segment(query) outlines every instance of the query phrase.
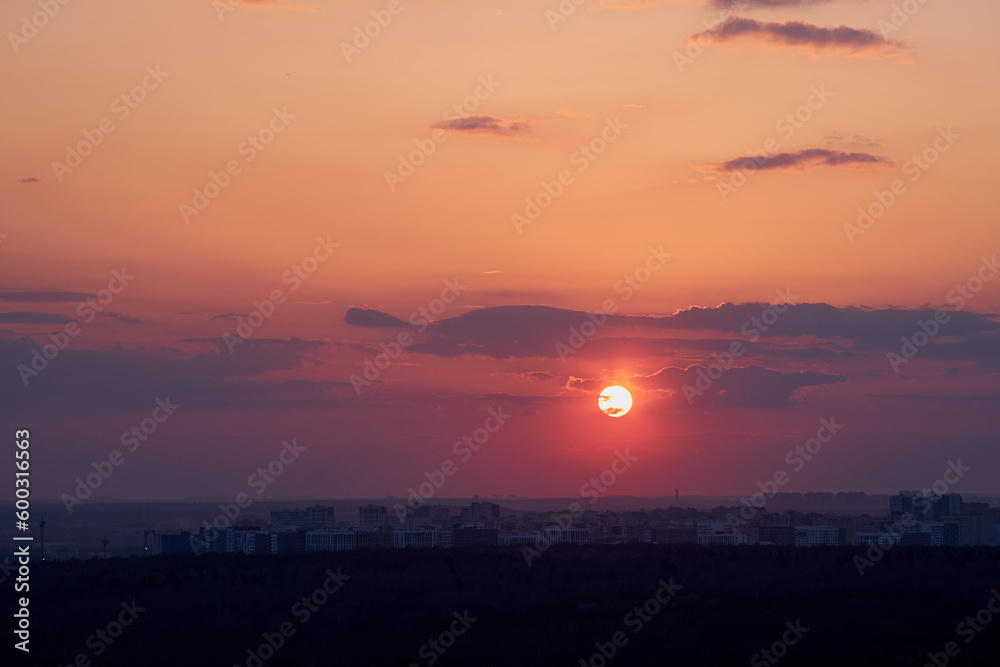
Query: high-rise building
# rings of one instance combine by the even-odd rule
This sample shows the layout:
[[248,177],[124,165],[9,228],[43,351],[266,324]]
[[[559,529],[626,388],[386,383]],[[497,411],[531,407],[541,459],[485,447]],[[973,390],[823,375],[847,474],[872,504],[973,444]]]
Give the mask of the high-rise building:
[[939,497],[942,507],[942,516],[958,516],[962,514],[963,503],[961,494],[945,494]]
[[464,519],[472,521],[482,520],[484,521],[499,520],[501,508],[499,504],[487,502],[473,502],[468,509],[468,515],[466,518],[464,508],[462,514]]
[[334,507],[330,506],[322,506],[318,504],[317,505],[306,508],[306,522],[309,527],[314,529],[335,528],[335,516]]
[[309,524],[307,510],[291,509],[278,509],[270,511],[270,532],[281,532],[294,531],[300,528],[310,528]]
[[183,553],[192,553],[193,551],[191,536],[191,532],[183,532],[176,534],[166,533],[160,532],[155,535],[154,540],[152,554],[159,555]]
[[446,527],[450,525],[450,509],[447,505],[436,504],[434,505],[421,505],[415,508],[411,508],[407,511],[405,523],[407,527],[426,526],[431,526]]

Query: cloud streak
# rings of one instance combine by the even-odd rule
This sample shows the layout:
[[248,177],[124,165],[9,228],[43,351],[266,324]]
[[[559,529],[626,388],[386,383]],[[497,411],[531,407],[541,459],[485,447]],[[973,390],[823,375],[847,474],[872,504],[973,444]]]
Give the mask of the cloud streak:
[[818,167],[853,168],[864,167],[891,168],[895,166],[894,162],[886,157],[864,152],[847,152],[821,148],[805,148],[797,151],[737,158],[705,166],[702,170],[714,173],[725,173],[745,171],[792,170],[802,171]]
[[872,30],[852,28],[847,26],[823,27],[801,21],[766,22],[740,17],[735,17],[710,29],[692,35],[690,40],[697,43],[710,42],[755,41],[772,46],[807,50],[814,55],[832,55],[865,56],[885,58],[902,56],[906,51],[906,46],[901,42],[887,38]]
[[474,115],[460,118],[442,120],[430,125],[434,129],[441,129],[455,134],[489,135],[507,138],[530,133],[530,125],[523,121],[506,120],[500,117],[487,115]]

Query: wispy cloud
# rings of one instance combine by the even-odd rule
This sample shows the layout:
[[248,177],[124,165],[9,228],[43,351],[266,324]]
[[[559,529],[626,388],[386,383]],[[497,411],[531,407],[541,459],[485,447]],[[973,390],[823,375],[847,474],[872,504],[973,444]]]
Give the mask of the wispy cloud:
[[866,136],[851,132],[834,132],[824,136],[824,141],[826,145],[839,146],[843,146],[855,148],[874,148],[880,146],[879,142]]
[[51,313],[31,312],[9,312],[7,313],[0,313],[0,323],[17,324],[61,324],[73,321],[63,315]]
[[820,148],[809,148],[797,151],[737,158],[718,163],[713,163],[700,166],[700,170],[715,173],[725,173],[742,171],[791,170],[805,170],[817,167],[844,167],[848,168],[871,167],[894,168],[894,162],[886,157],[863,152],[846,152]]
[[93,295],[78,292],[66,291],[5,291],[0,293],[0,302],[35,303],[40,303],[47,302],[51,303],[66,302],[82,302],[89,298],[93,298]]
[[758,42],[771,46],[803,49],[816,56],[829,55],[862,56],[881,58],[903,57],[907,51],[906,45],[899,41],[887,38],[875,31],[844,26],[834,27],[823,27],[801,21],[765,22],[739,17],[735,17],[714,27],[691,36],[690,41],[696,42],[708,40],[719,43],[741,40]]
[[432,128],[460,134],[492,135],[507,138],[526,134],[530,132],[530,123],[523,121],[508,120],[500,117],[488,115],[476,115],[439,121],[431,125]]
[[317,10],[313,7],[284,2],[280,0],[242,0],[242,4],[250,7],[262,9],[269,9],[300,12],[314,12]]

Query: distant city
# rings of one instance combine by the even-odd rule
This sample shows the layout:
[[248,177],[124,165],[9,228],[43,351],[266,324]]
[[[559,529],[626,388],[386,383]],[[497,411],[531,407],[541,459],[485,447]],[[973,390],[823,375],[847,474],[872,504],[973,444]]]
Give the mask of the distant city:
[[623,512],[619,511],[587,512],[577,502],[547,518],[536,513],[506,514],[498,502],[474,502],[455,513],[451,505],[429,504],[407,508],[399,522],[393,522],[388,506],[373,504],[360,506],[356,526],[338,527],[333,507],[318,505],[301,509],[272,509],[269,523],[251,522],[200,528],[198,532],[157,533],[153,553],[286,553],[306,551],[339,551],[373,549],[521,547],[528,558],[554,544],[690,543],[707,546],[722,546],[752,544],[797,547],[855,545],[862,546],[951,546],[1000,545],[1000,508],[991,508],[988,503],[963,502],[961,494],[924,496],[915,492],[903,491],[889,498],[889,515],[880,516],[827,513],[761,512],[755,507],[729,508],[721,518],[715,509],[704,519],[689,519],[690,512],[678,507],[662,510]]
[[[771,545],[778,547],[843,546],[914,547],[1000,545],[1000,510],[989,497],[963,501],[963,495],[902,491],[890,497],[857,493],[793,493],[759,494],[718,504],[718,499],[698,499],[699,508],[682,505],[679,495],[658,509],[631,509],[644,500],[627,497],[600,498],[596,509],[586,500],[477,499],[401,504],[402,499],[359,504],[337,501],[349,514],[339,517],[333,504],[273,501],[258,502],[253,515],[234,504],[106,504],[89,507],[90,513],[72,522],[63,514],[49,520],[48,559],[137,556],[141,555],[227,553],[262,554],[358,550],[516,547],[530,561],[554,544],[692,544],[708,546]],[[35,556],[43,554],[45,538],[42,534]]]

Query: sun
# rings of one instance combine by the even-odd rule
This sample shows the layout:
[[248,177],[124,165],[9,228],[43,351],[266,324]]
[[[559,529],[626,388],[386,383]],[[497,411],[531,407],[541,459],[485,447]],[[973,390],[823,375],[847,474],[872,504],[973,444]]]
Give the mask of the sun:
[[609,416],[614,417],[619,417],[623,416],[629,412],[633,404],[633,400],[629,391],[623,387],[619,386],[610,386],[603,390],[599,398],[599,406],[602,411]]

